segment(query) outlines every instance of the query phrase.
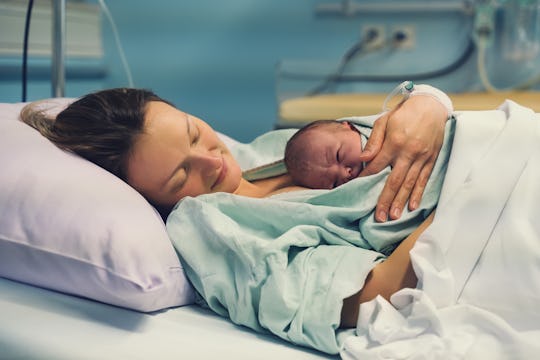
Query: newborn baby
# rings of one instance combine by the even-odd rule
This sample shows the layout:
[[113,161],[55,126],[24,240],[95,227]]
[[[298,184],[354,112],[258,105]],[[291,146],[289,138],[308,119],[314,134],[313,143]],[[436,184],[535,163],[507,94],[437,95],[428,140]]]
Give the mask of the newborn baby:
[[293,182],[297,185],[310,188],[325,189],[331,189],[345,183],[358,176],[363,167],[363,163],[358,158],[362,150],[362,136],[358,129],[351,122],[332,120],[318,120],[306,125],[291,137],[286,146],[284,158],[285,164]]

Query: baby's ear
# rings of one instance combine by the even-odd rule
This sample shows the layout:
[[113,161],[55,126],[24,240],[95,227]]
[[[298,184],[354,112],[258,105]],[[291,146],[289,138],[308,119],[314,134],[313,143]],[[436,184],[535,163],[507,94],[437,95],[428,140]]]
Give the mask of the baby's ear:
[[341,123],[343,127],[344,127],[348,130],[356,130],[356,129],[352,123],[348,121],[342,121]]

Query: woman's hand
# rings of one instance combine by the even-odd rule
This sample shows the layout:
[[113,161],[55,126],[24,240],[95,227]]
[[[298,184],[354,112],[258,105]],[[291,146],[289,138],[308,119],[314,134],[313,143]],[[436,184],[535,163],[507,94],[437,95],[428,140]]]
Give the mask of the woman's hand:
[[399,219],[405,204],[409,199],[409,210],[413,210],[418,207],[428,180],[435,163],[443,142],[445,123],[448,116],[447,109],[438,101],[431,96],[419,94],[411,97],[391,111],[382,116],[375,122],[372,133],[361,155],[361,160],[369,163],[359,176],[367,176],[378,172],[389,165],[393,168],[378,200],[375,215],[375,219],[380,222],[386,221],[389,215],[391,219]]

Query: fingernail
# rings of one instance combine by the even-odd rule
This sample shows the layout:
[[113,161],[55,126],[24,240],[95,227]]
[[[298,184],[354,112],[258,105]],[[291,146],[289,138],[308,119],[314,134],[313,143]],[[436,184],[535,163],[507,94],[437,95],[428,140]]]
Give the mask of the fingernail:
[[418,203],[415,201],[411,201],[409,205],[410,205],[410,209],[413,210],[414,210],[418,207]]
[[379,211],[378,211],[376,216],[376,220],[380,222],[385,222],[387,219],[387,213],[385,211],[381,210]]
[[391,212],[393,219],[397,219],[399,218],[401,214],[401,210],[399,208],[395,208],[391,210]]

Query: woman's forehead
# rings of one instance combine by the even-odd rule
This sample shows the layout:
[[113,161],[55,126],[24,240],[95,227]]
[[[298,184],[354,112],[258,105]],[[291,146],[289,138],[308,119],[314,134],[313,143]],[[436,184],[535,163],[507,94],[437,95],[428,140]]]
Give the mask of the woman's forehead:
[[157,102],[151,102],[147,108],[145,120],[145,131],[138,139],[134,145],[132,153],[128,162],[128,175],[131,181],[139,185],[138,187],[144,189],[156,182],[160,183],[166,180],[167,177],[176,166],[178,161],[187,151],[186,147],[189,142],[188,135],[187,114],[184,113],[165,103]]
[[147,129],[155,128],[159,128],[164,126],[177,125],[176,123],[179,121],[186,122],[188,114],[164,102],[153,101],[148,103],[145,114],[145,125]]

